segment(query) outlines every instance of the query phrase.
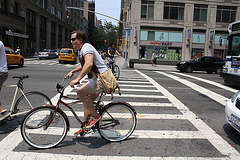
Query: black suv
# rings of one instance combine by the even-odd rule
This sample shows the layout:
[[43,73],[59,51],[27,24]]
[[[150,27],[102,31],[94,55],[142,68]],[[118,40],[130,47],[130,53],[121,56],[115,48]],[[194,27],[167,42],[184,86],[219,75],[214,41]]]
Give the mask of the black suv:
[[222,68],[223,67],[225,63],[224,60],[218,57],[206,56],[202,56],[204,57],[197,57],[191,60],[187,61],[182,61],[177,63],[177,69],[181,71],[179,72],[185,72],[190,73],[194,71],[207,71],[207,73],[212,74],[214,71],[217,75],[218,74],[221,72]]

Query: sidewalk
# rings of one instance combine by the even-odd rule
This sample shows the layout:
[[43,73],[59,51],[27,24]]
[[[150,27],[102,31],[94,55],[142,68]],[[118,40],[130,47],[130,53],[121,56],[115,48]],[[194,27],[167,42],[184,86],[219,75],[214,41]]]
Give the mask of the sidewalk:
[[[135,63],[134,66],[134,68],[126,68],[129,69],[135,69],[150,70],[163,70],[174,71],[178,70],[176,68],[176,66],[172,65],[156,65],[156,67],[153,67],[152,64],[145,64]],[[115,57],[116,64],[122,69],[123,69],[123,65],[125,60],[122,56],[119,56]],[[129,66],[129,64],[127,61],[127,65]]]

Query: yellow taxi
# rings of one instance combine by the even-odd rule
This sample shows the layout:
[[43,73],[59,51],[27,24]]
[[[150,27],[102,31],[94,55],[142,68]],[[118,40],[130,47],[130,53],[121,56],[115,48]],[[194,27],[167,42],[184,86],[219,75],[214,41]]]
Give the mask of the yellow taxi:
[[69,48],[63,48],[60,50],[59,57],[59,63],[67,62],[71,62],[76,63],[77,61],[77,50],[75,49],[76,50]]
[[23,67],[24,63],[24,57],[19,54],[20,53],[15,53],[15,51],[9,47],[5,47],[6,56],[7,60],[7,64],[10,65],[18,65],[18,67]]

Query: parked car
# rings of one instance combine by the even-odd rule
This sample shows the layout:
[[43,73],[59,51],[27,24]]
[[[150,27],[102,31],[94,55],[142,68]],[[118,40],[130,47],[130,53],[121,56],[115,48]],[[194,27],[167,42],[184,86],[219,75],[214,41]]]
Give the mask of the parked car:
[[77,61],[77,50],[75,49],[76,50],[69,48],[62,48],[59,54],[59,63],[67,62],[71,62],[76,63]]
[[57,51],[49,49],[44,49],[42,50],[38,53],[38,55],[39,59],[48,58],[57,58],[57,56],[55,52]]
[[187,61],[182,61],[177,63],[176,65],[178,70],[180,70],[180,72],[185,72],[190,73],[194,71],[207,71],[207,73],[212,74],[214,71],[217,74],[219,74],[221,71],[225,63],[224,60],[218,57],[207,56],[203,56],[201,57],[197,57],[191,60]]
[[234,128],[239,132],[240,132],[240,91],[238,92],[232,96],[232,98],[227,101],[225,108],[225,115],[226,119],[230,125]]
[[18,67],[23,67],[24,63],[24,57],[19,54],[20,53],[15,53],[15,51],[9,47],[5,47],[6,56],[7,60],[7,64],[10,65],[18,65]]

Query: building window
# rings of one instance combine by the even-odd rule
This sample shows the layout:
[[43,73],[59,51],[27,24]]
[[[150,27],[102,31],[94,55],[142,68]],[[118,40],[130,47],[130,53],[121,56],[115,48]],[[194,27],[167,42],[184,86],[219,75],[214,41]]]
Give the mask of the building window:
[[63,1],[61,0],[59,0],[59,5],[62,6]]
[[164,19],[168,19],[183,20],[184,18],[184,8],[185,4],[183,3],[179,3],[165,2],[164,5]]
[[52,6],[51,7],[51,14],[55,15],[55,13],[56,7]]
[[35,27],[35,12],[31,11],[32,10],[27,10],[26,21],[27,21],[27,25]]
[[217,9],[217,15],[216,20],[217,22],[228,23],[234,22],[235,20],[237,7],[230,7],[222,6],[218,6]]
[[46,18],[42,16],[40,18],[40,29],[44,31],[46,31]]
[[8,6],[7,4],[7,0],[1,0],[0,3],[0,8],[6,10],[7,10]]
[[41,0],[40,3],[41,7],[45,9],[48,7],[46,7],[47,5],[47,0]]
[[141,18],[151,18],[149,19],[154,18],[154,1],[142,1],[141,10]]
[[62,19],[62,12],[60,11],[58,11],[58,18],[61,19]]
[[194,7],[194,21],[206,21],[207,19],[207,10],[208,6],[206,5],[199,5],[195,4]]
[[148,31],[148,40],[153,40],[154,42],[155,38],[155,32],[153,31]]

